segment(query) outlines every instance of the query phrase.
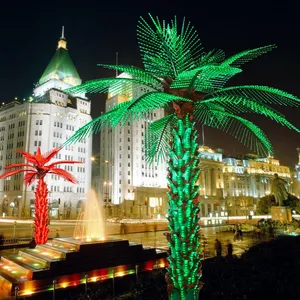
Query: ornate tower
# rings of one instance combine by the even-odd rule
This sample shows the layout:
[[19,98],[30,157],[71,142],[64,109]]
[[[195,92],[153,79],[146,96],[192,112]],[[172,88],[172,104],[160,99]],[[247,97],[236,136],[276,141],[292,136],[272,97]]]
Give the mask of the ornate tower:
[[[64,35],[64,27],[62,27],[62,34],[58,42],[58,45],[55,53],[44,72],[39,80],[38,84],[34,90],[35,97],[40,97],[44,95],[47,91],[53,88],[60,90],[63,90],[73,86],[81,85],[81,79],[75,67],[67,49],[67,42]],[[84,96],[85,95],[79,95]]]

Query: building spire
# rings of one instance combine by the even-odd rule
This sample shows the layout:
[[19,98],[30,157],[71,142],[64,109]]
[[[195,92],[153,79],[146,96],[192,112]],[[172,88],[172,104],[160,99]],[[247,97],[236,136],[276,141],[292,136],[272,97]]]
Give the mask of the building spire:
[[67,46],[66,48],[67,43],[64,35],[64,26],[62,26],[62,34],[60,40],[59,40],[57,49],[63,48],[63,49],[67,50]]
[[65,39],[64,34],[64,26],[62,26],[62,32],[61,39]]

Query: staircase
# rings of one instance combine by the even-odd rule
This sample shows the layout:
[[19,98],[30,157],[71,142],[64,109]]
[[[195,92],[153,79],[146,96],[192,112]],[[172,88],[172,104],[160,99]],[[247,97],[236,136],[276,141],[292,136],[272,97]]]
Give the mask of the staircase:
[[145,248],[140,244],[130,243],[126,240],[112,240],[92,242],[84,242],[68,238],[56,238],[46,244],[42,245],[38,245],[33,249],[27,248],[18,252],[20,253],[1,257],[0,263],[0,299],[13,296],[17,286],[18,290],[18,296],[24,296],[53,289],[53,279],[57,281],[56,288],[62,288],[79,284],[84,283],[87,274],[89,281],[103,280],[114,276],[132,274],[138,265],[140,271],[151,269],[155,265],[161,266],[162,261],[165,261],[166,252],[161,251],[157,251],[153,248]]

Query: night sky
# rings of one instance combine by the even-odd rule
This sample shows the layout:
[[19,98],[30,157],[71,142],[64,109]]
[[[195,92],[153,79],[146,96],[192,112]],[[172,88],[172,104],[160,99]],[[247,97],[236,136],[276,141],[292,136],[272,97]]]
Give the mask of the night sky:
[[[275,43],[279,47],[270,53],[244,65],[243,72],[229,82],[230,85],[243,84],[269,85],[286,91],[300,97],[300,59],[300,19],[297,7],[291,6],[286,1],[267,5],[266,1],[240,1],[236,5],[231,2],[205,1],[169,1],[165,0],[139,1],[87,1],[9,1],[2,3],[0,12],[1,52],[0,58],[1,74],[0,102],[11,102],[16,96],[21,98],[30,96],[34,85],[39,79],[54,53],[61,33],[61,26],[65,25],[65,34],[68,44],[68,49],[79,74],[84,81],[95,78],[113,76],[114,72],[101,69],[95,65],[99,63],[115,63],[115,53],[119,52],[119,63],[142,66],[136,39],[136,25],[140,16],[146,17],[149,12],[153,15],[168,20],[176,14],[179,20],[184,16],[197,28],[205,50],[222,49],[229,55],[247,49]],[[262,118],[263,117],[249,117],[264,130],[274,146],[275,155],[283,164],[293,167],[297,160],[296,148],[300,146],[298,134]],[[226,154],[237,155],[250,152],[238,142],[224,134],[214,130],[205,129],[205,143],[213,148],[223,148]],[[299,112],[300,108],[278,108],[293,124],[300,128]],[[92,101],[92,117],[96,116],[103,110],[105,96],[93,96]],[[97,150],[98,141],[93,148]]]

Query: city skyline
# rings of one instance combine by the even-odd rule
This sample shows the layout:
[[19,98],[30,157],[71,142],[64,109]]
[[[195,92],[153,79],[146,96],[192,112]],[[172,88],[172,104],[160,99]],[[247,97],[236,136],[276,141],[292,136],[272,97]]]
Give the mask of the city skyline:
[[[283,6],[276,8],[273,3],[271,13],[269,7],[260,5],[259,9],[253,6],[243,10],[229,5],[212,10],[208,3],[201,10],[207,10],[210,14],[199,14],[176,0],[170,8],[166,2],[158,3],[154,1],[144,7],[141,3],[130,7],[130,2],[125,5],[118,2],[114,10],[110,3],[99,4],[93,1],[88,2],[86,7],[69,6],[64,3],[59,6],[59,14],[54,12],[51,7],[40,3],[30,6],[34,1],[22,7],[22,3],[16,10],[9,4],[5,4],[6,14],[1,20],[1,33],[6,46],[1,48],[2,81],[3,85],[0,102],[9,102],[16,96],[20,98],[31,95],[33,86],[48,63],[47,58],[52,56],[55,51],[55,44],[61,33],[61,26],[65,25],[65,35],[75,64],[84,81],[98,77],[109,77],[113,75],[113,71],[103,70],[96,66],[97,63],[114,63],[116,51],[119,56],[119,63],[140,66],[140,60],[136,38],[136,26],[140,15],[146,18],[148,12],[168,20],[176,14],[180,18],[184,15],[197,28],[205,50],[222,48],[228,56],[242,50],[275,43],[279,48],[249,64],[245,69],[245,73],[241,74],[231,84],[257,84],[273,86],[291,93],[300,96],[300,89],[297,83],[300,62],[297,61],[297,53],[300,47],[299,42],[293,38],[299,35],[300,28],[297,24],[297,19],[293,18],[293,8]],[[253,118],[254,122],[261,126],[270,139],[274,147],[276,157],[284,164],[293,168],[297,161],[298,134],[259,118]],[[249,150],[233,139],[220,132],[205,128],[205,143],[212,148],[223,148],[228,155],[236,155],[249,152]],[[104,109],[106,96],[92,96],[92,117],[98,116]],[[295,126],[300,127],[300,123],[297,117],[297,109],[284,109],[280,108],[280,112],[285,113]],[[96,140],[94,145],[100,144]]]

